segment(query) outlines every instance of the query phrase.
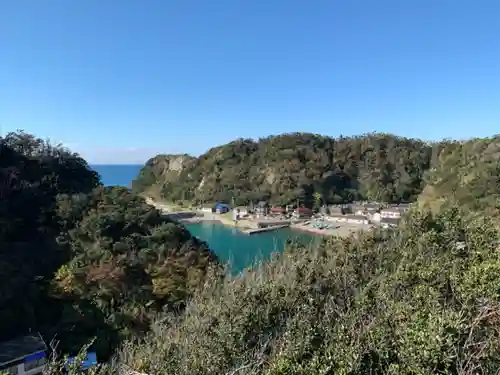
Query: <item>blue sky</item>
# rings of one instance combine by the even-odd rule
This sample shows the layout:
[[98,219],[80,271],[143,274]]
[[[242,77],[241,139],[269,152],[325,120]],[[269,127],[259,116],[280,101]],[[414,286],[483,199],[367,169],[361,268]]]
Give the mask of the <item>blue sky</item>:
[[500,1],[495,0],[183,0],[1,0],[0,5],[0,124],[2,133],[20,128],[44,138],[64,143],[94,163],[141,163],[158,152],[199,154],[211,147],[239,137],[258,137],[285,132],[304,131],[336,136],[378,131],[425,139],[462,138],[500,133]]

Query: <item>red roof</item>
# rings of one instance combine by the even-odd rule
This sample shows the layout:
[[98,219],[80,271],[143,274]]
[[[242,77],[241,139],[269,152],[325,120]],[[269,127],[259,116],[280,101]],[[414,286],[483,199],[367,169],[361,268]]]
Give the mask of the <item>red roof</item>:
[[284,212],[284,209],[281,207],[272,207],[271,210],[271,212],[280,213]]
[[312,210],[308,208],[304,207],[300,207],[296,209],[295,212],[300,213],[305,213],[307,214],[312,213]]

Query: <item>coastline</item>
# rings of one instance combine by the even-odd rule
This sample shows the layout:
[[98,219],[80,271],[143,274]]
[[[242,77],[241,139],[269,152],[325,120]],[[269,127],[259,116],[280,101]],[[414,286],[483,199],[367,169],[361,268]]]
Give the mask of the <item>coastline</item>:
[[[156,202],[147,196],[146,202],[166,214],[174,216],[191,213],[192,217],[180,217],[176,219],[181,223],[192,223],[196,224],[207,223],[220,224],[237,229],[244,233],[250,231],[258,229],[257,223],[245,219],[234,222],[230,213],[222,214],[216,214],[212,212],[206,212],[198,210],[193,210],[179,211],[163,202]],[[340,225],[333,229],[321,229],[299,223],[293,223],[288,226],[292,230],[315,235],[347,237],[359,231],[366,229],[365,226],[353,225]],[[274,230],[280,230],[282,226],[271,229]]]

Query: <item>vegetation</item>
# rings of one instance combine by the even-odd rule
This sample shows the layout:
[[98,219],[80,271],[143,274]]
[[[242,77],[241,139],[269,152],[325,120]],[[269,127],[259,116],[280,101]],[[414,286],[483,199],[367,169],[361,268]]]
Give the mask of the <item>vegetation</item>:
[[[198,159],[183,155],[152,158],[133,186],[137,193],[162,193],[169,199],[201,201],[230,199],[236,192],[244,199],[268,199],[277,204],[298,198],[307,203],[343,201],[360,197],[390,201],[418,199],[422,205],[413,209],[397,229],[375,231],[346,238],[328,238],[308,249],[294,244],[271,261],[237,276],[223,276],[211,265],[215,259],[205,245],[192,238],[181,225],[161,218],[157,211],[125,189],[102,187],[97,177],[78,156],[21,133],[8,135],[1,143],[0,174],[0,271],[5,282],[0,286],[1,334],[36,328],[49,336],[55,332],[67,348],[76,348],[95,337],[96,347],[105,353],[103,346],[122,344],[116,355],[118,362],[151,375],[162,374],[365,375],[371,374],[406,375],[448,374],[453,375],[498,374],[500,368],[500,255],[499,206],[500,138],[430,144],[384,135],[337,139],[300,134],[271,137],[257,142],[241,140],[213,149]],[[111,373],[112,362],[96,369],[96,373]],[[61,373],[57,363],[48,368],[49,373]]]
[[299,200],[307,206],[313,206],[315,202],[336,203],[361,199],[377,200],[394,202],[414,200],[422,190],[424,172],[429,169],[433,148],[422,141],[408,139],[385,134],[371,134],[363,136],[336,139],[307,133],[295,133],[268,137],[257,141],[242,139],[212,149],[198,158],[181,155],[160,155],[150,159],[133,184],[133,190],[138,193],[153,193],[169,200],[180,201],[186,200],[197,203],[219,201],[238,204],[245,204],[251,201],[268,200],[272,203],[282,205]]
[[62,351],[75,351],[94,337],[99,356],[104,359],[122,339],[132,334],[139,336],[149,328],[149,321],[157,312],[183,309],[185,301],[215,258],[206,245],[193,238],[184,227],[160,216],[159,212],[124,188],[107,188],[100,185],[98,176],[78,155],[27,134],[21,132],[7,134],[0,142],[0,270],[2,282],[0,286],[0,340],[26,333],[30,330],[42,331],[48,342],[55,336]]
[[146,339],[128,343],[121,352],[122,359],[137,370],[150,374],[257,374],[276,375],[295,374],[306,375],[329,374],[497,374],[500,367],[500,250],[499,233],[488,219],[471,217],[452,205],[434,216],[425,211],[413,212],[397,231],[376,232],[346,239],[331,239],[312,249],[292,248],[277,259],[240,277],[220,281],[215,279],[196,295],[183,315],[157,324]]
[[489,216],[500,218],[500,136],[490,138],[474,139],[464,142],[442,142],[433,164],[433,168],[426,175],[426,186],[420,198],[421,203],[435,207],[447,199],[452,198],[468,209]]

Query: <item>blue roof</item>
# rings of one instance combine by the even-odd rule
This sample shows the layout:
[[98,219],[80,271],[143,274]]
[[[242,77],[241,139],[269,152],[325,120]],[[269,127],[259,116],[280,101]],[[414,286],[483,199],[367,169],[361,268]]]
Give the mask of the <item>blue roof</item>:
[[217,208],[230,208],[230,205],[222,203],[218,203],[214,206]]

